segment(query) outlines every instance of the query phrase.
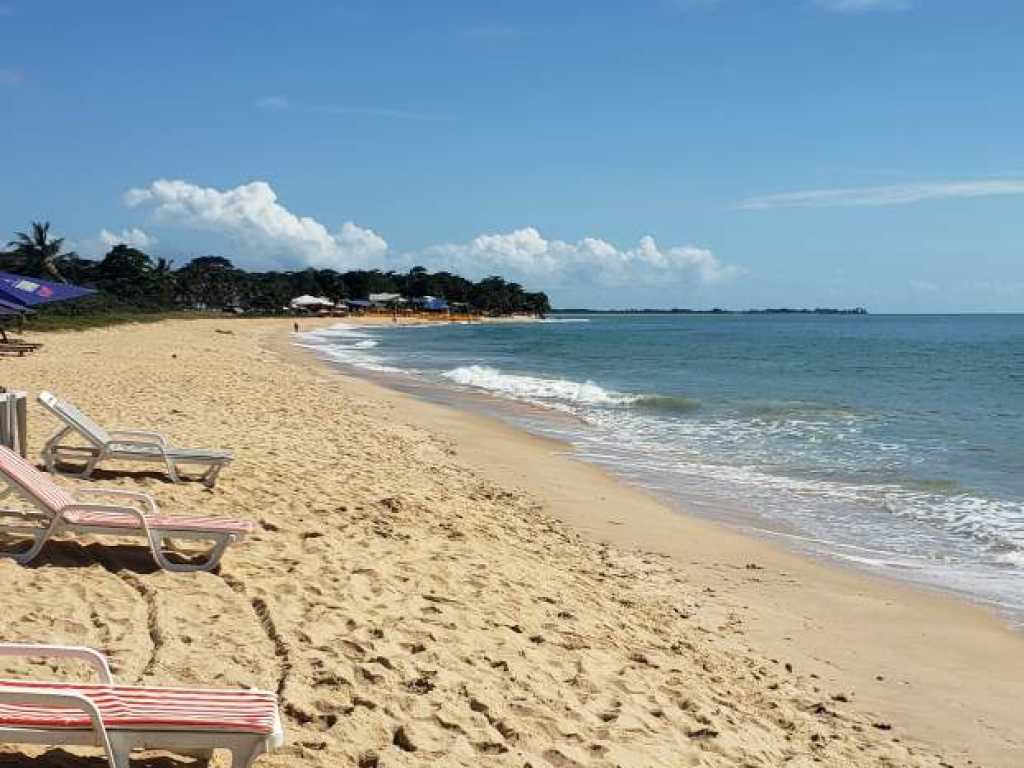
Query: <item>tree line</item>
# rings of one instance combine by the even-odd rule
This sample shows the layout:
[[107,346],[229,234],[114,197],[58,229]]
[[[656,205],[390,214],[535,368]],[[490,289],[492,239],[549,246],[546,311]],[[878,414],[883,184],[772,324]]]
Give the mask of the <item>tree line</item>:
[[409,298],[436,296],[486,314],[548,313],[551,305],[544,292],[528,292],[519,284],[494,275],[475,282],[446,271],[431,273],[419,265],[406,272],[384,271],[377,269],[340,272],[330,269],[254,272],[241,269],[224,256],[200,256],[177,268],[171,260],[152,257],[141,250],[124,244],[115,245],[99,260],[84,259],[72,251],[64,251],[64,239],[50,237],[50,224],[34,222],[28,232],[19,232],[0,256],[0,270],[95,288],[100,294],[74,304],[83,309],[117,308],[121,310],[164,311],[175,309],[239,309],[266,313],[281,312],[296,295],[311,294],[336,301],[367,298],[370,293],[397,293]]

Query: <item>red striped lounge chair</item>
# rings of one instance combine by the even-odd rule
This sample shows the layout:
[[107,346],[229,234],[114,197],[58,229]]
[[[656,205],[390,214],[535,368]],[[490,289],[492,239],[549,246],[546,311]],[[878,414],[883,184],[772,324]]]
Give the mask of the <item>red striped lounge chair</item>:
[[[38,395],[39,402],[65,424],[45,444],[42,456],[49,472],[56,473],[59,460],[70,458],[84,459],[85,464],[77,476],[88,479],[100,461],[109,460],[158,462],[163,464],[172,482],[180,482],[182,465],[207,467],[199,479],[209,487],[213,487],[221,470],[233,460],[233,453],[223,450],[182,448],[171,445],[166,437],[158,432],[126,429],[106,430],[72,404],[44,391]],[[60,443],[71,432],[76,432],[88,442],[88,446],[68,445]]]
[[[147,494],[119,489],[78,489],[77,495],[88,499],[107,496],[125,503],[101,503],[77,498],[53,482],[49,476],[6,447],[0,445],[0,480],[6,481],[8,488],[0,494],[0,499],[13,493],[29,503],[33,509],[0,509],[0,532],[31,540],[28,550],[15,553],[0,552],[24,565],[34,559],[52,536],[67,533],[145,537],[156,563],[168,572],[210,571],[217,566],[227,546],[253,532],[254,526],[251,521],[205,516],[170,516],[161,514],[153,498]],[[212,545],[203,562],[180,563],[168,559],[163,545],[166,539],[211,541]]]
[[281,746],[285,739],[275,694],[266,691],[128,686],[115,683],[105,656],[85,647],[0,643],[0,657],[68,658],[86,662],[97,672],[98,683],[0,680],[0,743],[95,746],[103,748],[110,768],[128,768],[132,749],[160,749],[183,755],[210,759],[213,749],[226,749],[232,753],[232,766],[250,766],[258,756]]

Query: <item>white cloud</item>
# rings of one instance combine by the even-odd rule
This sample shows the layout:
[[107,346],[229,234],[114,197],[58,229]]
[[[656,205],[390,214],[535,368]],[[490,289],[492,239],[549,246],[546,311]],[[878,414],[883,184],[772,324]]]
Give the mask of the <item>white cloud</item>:
[[134,248],[143,249],[156,244],[157,239],[138,228],[127,228],[118,233],[112,232],[106,229],[102,229],[99,236],[100,243],[109,249],[119,244],[123,244]]
[[936,199],[971,198],[991,196],[1024,195],[1024,180],[1009,179],[999,180],[992,179],[929,183],[921,183],[851,188],[823,189],[775,194],[753,197],[740,201],[736,207],[743,210],[758,210],[799,207],[811,208],[862,206],[885,206],[907,204]]
[[270,111],[283,111],[289,109],[291,105],[287,97],[276,95],[278,96],[270,96],[259,99],[255,104],[258,108]]
[[257,181],[224,190],[201,187],[182,180],[159,179],[147,187],[128,190],[123,199],[130,206],[152,206],[158,220],[180,224],[191,228],[217,232],[243,241],[253,254],[271,262],[287,263],[297,257],[309,265],[326,268],[353,268],[379,259],[387,253],[387,243],[372,230],[359,227],[351,222],[344,223],[339,230],[332,232],[313,218],[294,214],[278,202],[276,194],[267,182]]
[[390,252],[384,238],[349,221],[333,232],[313,218],[297,215],[281,205],[269,183],[260,180],[226,190],[206,188],[181,180],[157,180],[147,187],[128,190],[123,199],[131,207],[148,206],[160,222],[223,234],[246,244],[248,260],[278,266],[301,264],[340,269],[371,267],[402,269],[418,263],[433,269],[447,269],[473,279],[496,273],[538,288],[585,284],[611,286],[680,284],[690,282],[705,284],[717,283],[743,274],[743,269],[722,263],[710,250],[690,245],[662,248],[648,235],[633,248],[621,249],[602,239],[587,237],[575,242],[545,239],[533,226],[499,234],[483,234],[467,243],[442,244],[407,253]]
[[879,10],[905,10],[911,6],[910,0],[814,0],[816,5],[827,10],[844,13],[850,13]]
[[473,278],[497,273],[513,279],[543,285],[593,283],[614,286],[641,284],[655,285],[686,282],[716,283],[742,274],[742,268],[722,264],[711,251],[691,245],[661,248],[650,235],[643,237],[635,248],[621,249],[604,240],[588,237],[575,242],[545,239],[536,228],[528,227],[507,233],[482,235],[465,244],[448,244],[430,247],[422,251],[426,262],[435,268],[446,268]]

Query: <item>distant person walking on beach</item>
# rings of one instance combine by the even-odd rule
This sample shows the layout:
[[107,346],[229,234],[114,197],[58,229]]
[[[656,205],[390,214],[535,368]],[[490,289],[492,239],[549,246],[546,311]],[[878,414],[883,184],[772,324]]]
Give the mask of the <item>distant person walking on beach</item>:
[[298,334],[300,329],[299,328],[299,323],[295,321],[293,325],[294,329],[294,333]]

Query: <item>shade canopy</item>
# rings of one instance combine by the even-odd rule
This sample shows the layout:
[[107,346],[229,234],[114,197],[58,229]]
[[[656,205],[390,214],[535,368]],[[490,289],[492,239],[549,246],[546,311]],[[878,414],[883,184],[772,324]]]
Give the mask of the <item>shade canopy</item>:
[[302,295],[291,300],[290,305],[293,307],[299,307],[322,306],[332,307],[335,303],[327,297],[317,297],[309,295]]
[[64,301],[78,298],[96,293],[95,290],[69,284],[53,282],[34,277],[27,277],[10,273],[0,272],[0,299],[23,308],[59,301]]
[[34,311],[25,306],[15,302],[0,299],[0,314],[8,315],[12,314],[33,313]]

